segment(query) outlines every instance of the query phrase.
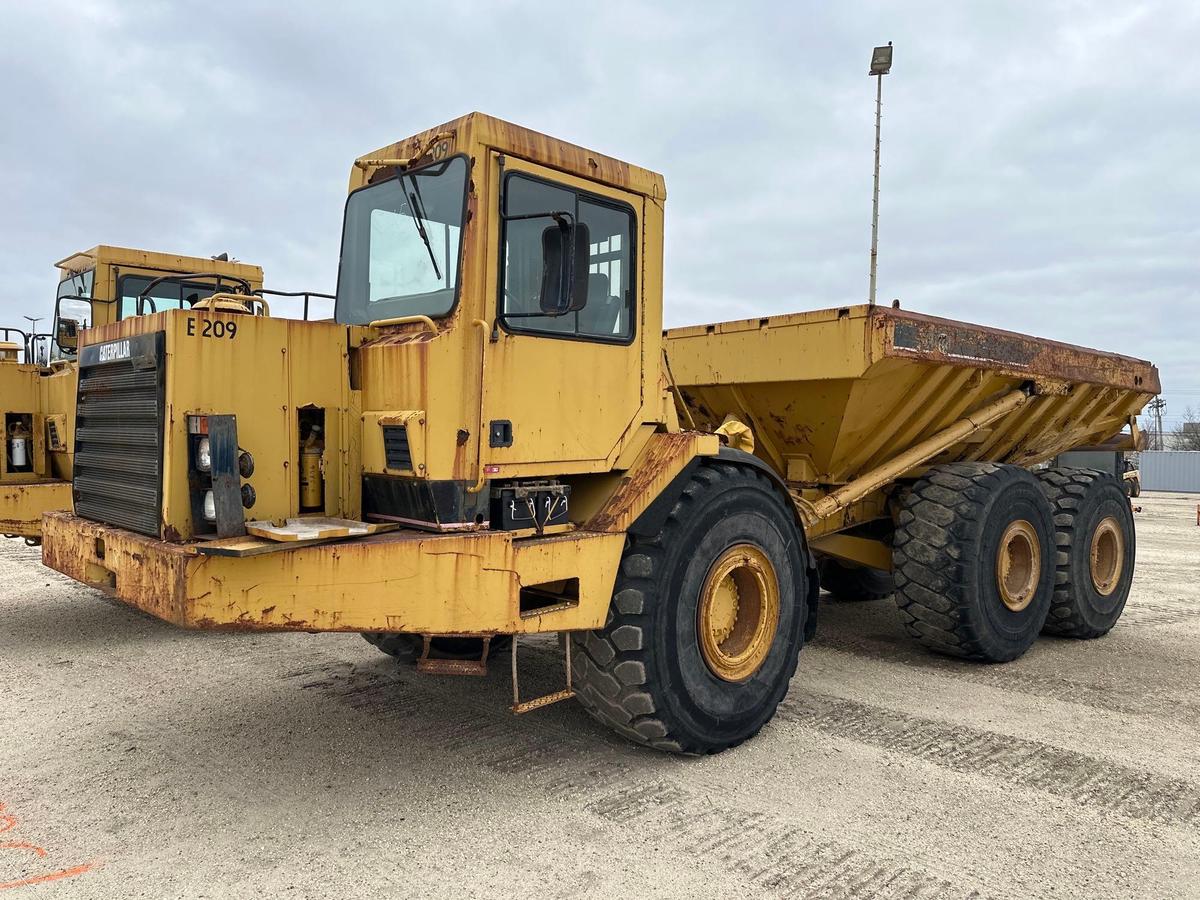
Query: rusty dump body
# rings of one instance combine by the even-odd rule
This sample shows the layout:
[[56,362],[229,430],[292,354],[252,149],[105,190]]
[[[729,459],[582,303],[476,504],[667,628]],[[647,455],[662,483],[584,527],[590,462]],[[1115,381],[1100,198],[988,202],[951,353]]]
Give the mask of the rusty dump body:
[[[917,476],[933,462],[994,461],[1030,467],[1076,445],[1097,443],[1117,434],[1160,388],[1157,368],[1145,361],[904,310],[863,305],[669,330],[665,342],[684,422],[712,431],[730,415],[751,426],[755,453],[784,477],[800,503],[812,503],[892,463],[891,481]],[[853,501],[856,505],[809,523],[811,535],[830,533],[885,514],[883,494],[872,491]],[[961,435],[931,456],[918,452],[907,467],[902,460],[915,446],[1007,396],[1013,399],[986,426],[961,428]]]

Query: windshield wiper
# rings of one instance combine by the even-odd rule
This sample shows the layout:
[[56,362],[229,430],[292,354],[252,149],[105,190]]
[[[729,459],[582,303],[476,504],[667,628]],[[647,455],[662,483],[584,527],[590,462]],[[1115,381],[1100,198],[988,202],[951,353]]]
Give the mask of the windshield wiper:
[[441,281],[442,277],[433,249],[424,224],[426,220],[423,201],[420,195],[420,191],[414,176],[401,173],[400,180],[402,187],[404,178],[408,178],[412,186],[412,191],[408,196],[413,220],[419,234],[426,248],[437,279]]

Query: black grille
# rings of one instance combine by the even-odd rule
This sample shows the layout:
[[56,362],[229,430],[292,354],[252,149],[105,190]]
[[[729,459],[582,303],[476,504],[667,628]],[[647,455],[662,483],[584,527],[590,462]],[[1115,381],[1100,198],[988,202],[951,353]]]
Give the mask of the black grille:
[[81,350],[76,421],[73,487],[76,515],[132,530],[151,536],[159,537],[161,520],[164,386],[164,334],[160,332],[85,347]]
[[386,468],[400,470],[412,470],[412,460],[406,426],[400,425],[389,425],[383,427]]

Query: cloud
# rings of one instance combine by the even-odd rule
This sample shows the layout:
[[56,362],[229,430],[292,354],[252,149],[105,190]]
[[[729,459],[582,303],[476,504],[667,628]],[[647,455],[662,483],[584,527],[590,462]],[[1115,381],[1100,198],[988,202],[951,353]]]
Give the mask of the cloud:
[[871,46],[890,38],[896,45],[896,66],[885,82],[880,291],[911,308],[1136,355],[1159,363],[1170,411],[1200,393],[1200,292],[1197,288],[1200,115],[1199,12],[1184,3],[826,4],[723,3],[570,5],[521,3],[408,5],[350,2],[328,5],[246,3],[132,4],[93,2],[14,4],[5,13],[10,46],[0,64],[9,118],[0,154],[5,289],[0,295],[0,321],[48,311],[55,278],[52,261],[102,241],[206,256],[226,250],[263,266],[272,287],[333,289],[348,168],[354,156],[475,108],[661,171],[668,181],[665,321],[681,324],[861,302],[867,291],[874,82],[865,75]]

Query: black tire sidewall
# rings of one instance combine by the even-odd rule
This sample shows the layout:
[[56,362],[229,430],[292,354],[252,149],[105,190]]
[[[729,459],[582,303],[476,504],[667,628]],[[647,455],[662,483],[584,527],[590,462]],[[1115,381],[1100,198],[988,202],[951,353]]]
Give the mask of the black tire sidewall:
[[[708,498],[701,508],[681,524],[665,561],[658,589],[660,601],[652,635],[657,647],[653,657],[660,670],[652,680],[667,687],[654,698],[664,716],[679,719],[689,734],[709,734],[717,743],[729,735],[750,736],[771,716],[790,679],[801,643],[806,612],[806,575],[803,552],[791,514],[768,487],[743,480]],[[716,677],[703,660],[698,641],[697,618],[701,589],[714,561],[728,548],[746,542],[764,551],[774,568],[780,594],[779,622],[770,652],[760,669],[744,683],[733,683]]]
[[858,566],[845,563],[835,558],[827,556],[821,559],[818,566],[821,587],[830,593],[835,600],[844,601],[870,601],[880,599],[891,595],[895,589],[893,576],[891,572],[865,566]]
[[421,639],[419,635],[365,632],[360,635],[369,643],[385,654],[401,661],[414,661],[421,653]]
[[[1135,531],[1129,501],[1115,480],[1105,478],[1094,483],[1081,502],[1074,519],[1074,538],[1068,550],[1070,576],[1069,580],[1074,608],[1091,633],[1103,633],[1111,629],[1123,611],[1132,581],[1136,554]],[[1090,556],[1092,537],[1099,524],[1108,517],[1114,518],[1120,527],[1125,544],[1121,576],[1113,592],[1106,597],[1096,590],[1091,577]]]
[[[1015,658],[1025,651],[1037,637],[1049,613],[1054,589],[1056,551],[1052,510],[1036,481],[1030,476],[1015,480],[996,492],[986,507],[979,536],[974,588],[979,602],[973,606],[979,620],[975,623],[980,639],[990,645],[988,656],[998,660]],[[1002,602],[996,576],[1000,541],[1009,524],[1022,519],[1031,523],[1038,537],[1041,559],[1038,587],[1031,602],[1022,610],[1014,611]]]

